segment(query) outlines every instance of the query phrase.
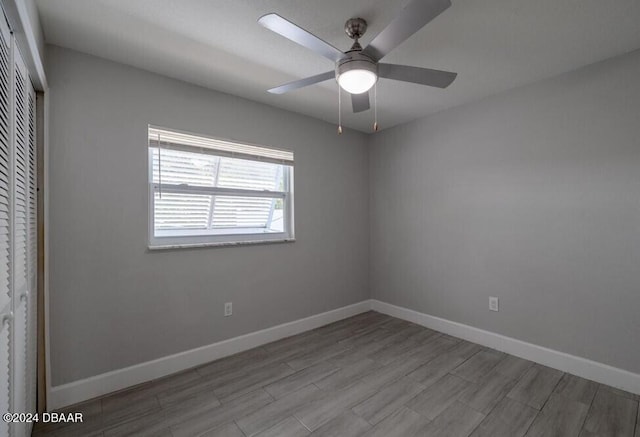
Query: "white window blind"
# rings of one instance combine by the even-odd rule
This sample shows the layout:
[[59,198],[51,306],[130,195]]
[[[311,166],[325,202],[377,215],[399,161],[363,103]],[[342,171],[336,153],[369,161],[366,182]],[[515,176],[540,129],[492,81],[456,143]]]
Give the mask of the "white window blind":
[[255,241],[289,240],[293,238],[293,211],[292,184],[294,156],[290,151],[223,140],[149,127],[149,162],[151,213],[150,218],[150,246],[166,246],[204,244],[237,243]]
[[294,162],[294,155],[291,151],[256,145],[246,144],[175,131],[153,127],[149,127],[149,142],[158,141],[162,143],[163,147],[168,149],[173,148],[180,150],[191,150],[198,153],[209,154],[214,154],[220,156],[228,156],[275,163],[293,166]]

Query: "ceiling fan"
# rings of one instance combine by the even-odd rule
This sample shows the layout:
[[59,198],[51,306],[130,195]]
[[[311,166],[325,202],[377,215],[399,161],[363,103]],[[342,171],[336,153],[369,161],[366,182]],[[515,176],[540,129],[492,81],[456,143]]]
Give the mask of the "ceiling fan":
[[355,41],[350,49],[343,52],[274,12],[263,16],[257,21],[264,27],[335,62],[335,70],[330,71],[288,83],[268,90],[271,93],[280,94],[335,78],[341,88],[351,94],[353,113],[361,112],[370,109],[369,95],[368,91],[374,86],[379,77],[441,88],[447,88],[456,78],[457,73],[410,66],[384,63],[379,62],[384,56],[452,5],[450,0],[412,0],[406,6],[392,21],[387,27],[383,30],[363,49],[358,41],[364,34],[367,28],[367,22],[361,18],[350,18],[345,25],[345,33]]

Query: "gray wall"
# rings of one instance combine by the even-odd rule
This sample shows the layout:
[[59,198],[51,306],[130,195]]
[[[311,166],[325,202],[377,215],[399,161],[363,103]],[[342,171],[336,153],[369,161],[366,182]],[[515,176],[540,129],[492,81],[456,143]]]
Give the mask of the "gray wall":
[[[640,136],[640,51],[381,132],[372,138],[370,159],[371,283],[374,298],[640,373]],[[500,297],[500,313],[488,311],[488,296]]]
[[[64,49],[49,46],[47,72],[50,89],[50,325],[52,386],[58,385],[139,363],[368,299],[368,157],[365,135],[349,131],[338,137],[336,126]],[[296,243],[286,244],[147,252],[147,123],[295,150],[295,207]],[[224,301],[234,302],[234,316],[222,318]]]
[[[55,386],[290,321],[372,297],[640,373],[640,190],[640,52],[633,53],[369,136],[349,131],[338,137],[332,125],[64,49],[47,48],[50,107],[50,316],[52,382]],[[146,123],[294,149],[296,153],[296,239],[294,244],[150,252],[146,250],[147,222]],[[234,315],[228,319],[221,316],[224,302],[234,301]],[[488,311],[488,296],[500,297],[501,311]]]

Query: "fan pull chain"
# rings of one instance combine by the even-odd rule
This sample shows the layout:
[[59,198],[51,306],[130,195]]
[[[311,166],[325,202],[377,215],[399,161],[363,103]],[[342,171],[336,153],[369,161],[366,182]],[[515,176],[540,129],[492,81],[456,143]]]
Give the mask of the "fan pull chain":
[[373,131],[376,132],[378,131],[377,112],[377,81],[374,85],[374,118]]
[[338,134],[342,134],[343,128],[342,130],[341,115],[341,88],[339,84],[338,87],[338,109],[339,113],[338,126]]

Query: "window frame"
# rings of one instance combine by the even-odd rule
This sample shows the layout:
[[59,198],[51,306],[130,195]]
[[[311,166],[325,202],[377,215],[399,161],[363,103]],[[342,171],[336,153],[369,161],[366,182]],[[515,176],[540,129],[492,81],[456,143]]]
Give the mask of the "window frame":
[[[148,246],[149,250],[203,247],[212,247],[263,244],[283,243],[295,241],[294,228],[294,205],[293,201],[294,193],[294,165],[282,164],[284,191],[252,190],[233,188],[200,186],[181,184],[156,183],[153,179],[153,146],[148,138],[147,153],[148,215]],[[229,233],[212,234],[206,231],[191,230],[185,231],[183,235],[175,235],[157,236],[155,230],[155,195],[158,190],[163,193],[181,193],[207,195],[223,195],[228,196],[277,198],[282,199],[283,207],[283,232],[244,233],[240,230]],[[161,127],[149,124],[147,134],[149,139],[149,129],[156,129],[194,136],[204,139],[274,150],[284,150],[272,147],[194,133]],[[205,153],[223,158],[230,156],[225,153],[217,153],[213,150]],[[182,150],[194,153],[193,149],[186,144]],[[172,149],[182,149],[173,144]],[[248,159],[243,156],[236,156],[240,159]]]

